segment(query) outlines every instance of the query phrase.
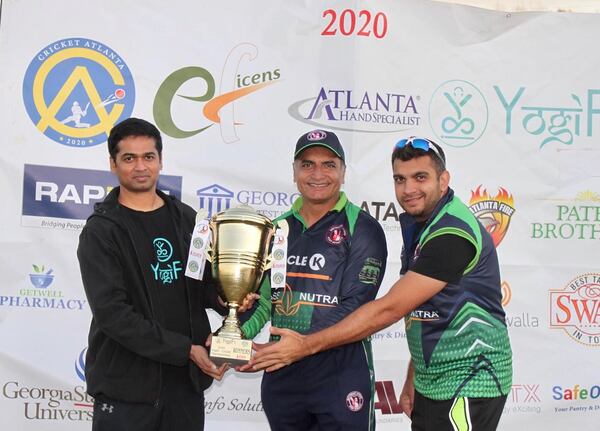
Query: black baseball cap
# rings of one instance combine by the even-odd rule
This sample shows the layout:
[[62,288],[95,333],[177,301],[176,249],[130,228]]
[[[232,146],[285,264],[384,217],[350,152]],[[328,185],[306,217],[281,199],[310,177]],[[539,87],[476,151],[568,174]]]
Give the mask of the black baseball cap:
[[337,136],[333,132],[317,129],[303,134],[298,140],[295,148],[294,159],[297,159],[301,152],[310,147],[317,146],[321,146],[330,150],[340,158],[345,164],[345,154]]

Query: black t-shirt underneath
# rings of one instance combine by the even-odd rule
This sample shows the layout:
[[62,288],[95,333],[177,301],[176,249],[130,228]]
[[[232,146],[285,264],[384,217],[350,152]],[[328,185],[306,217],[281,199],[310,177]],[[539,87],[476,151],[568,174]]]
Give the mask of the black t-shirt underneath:
[[153,288],[157,291],[163,318],[162,324],[167,329],[187,336],[191,336],[188,301],[184,276],[184,261],[180,252],[180,246],[167,205],[163,206],[153,211],[145,212],[137,211],[124,207],[130,219],[138,227],[137,232],[141,233],[140,237],[134,239],[137,248],[142,251],[146,258],[141,264],[143,271],[147,271],[149,278],[155,281]]
[[439,280],[444,281],[449,283],[458,281],[463,275],[464,271],[475,256],[476,250],[474,246],[466,239],[457,235],[451,234],[444,234],[429,240],[420,251],[418,259],[410,270],[417,273]]

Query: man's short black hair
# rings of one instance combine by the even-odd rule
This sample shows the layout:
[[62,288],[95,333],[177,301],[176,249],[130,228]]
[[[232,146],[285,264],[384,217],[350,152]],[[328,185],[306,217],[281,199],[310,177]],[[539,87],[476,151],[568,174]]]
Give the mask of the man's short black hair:
[[109,134],[108,141],[108,149],[111,158],[116,161],[116,155],[118,152],[118,145],[121,140],[133,136],[145,136],[154,138],[156,149],[160,159],[162,156],[162,139],[159,130],[151,123],[142,119],[131,117],[119,123],[112,128]]
[[446,169],[446,160],[445,153],[439,145],[429,139],[426,140],[437,149],[437,154],[432,150],[426,151],[419,148],[415,148],[411,145],[407,145],[402,147],[395,147],[391,157],[392,166],[394,161],[398,159],[402,161],[408,161],[416,158],[428,156],[434,162],[436,173],[440,176]]

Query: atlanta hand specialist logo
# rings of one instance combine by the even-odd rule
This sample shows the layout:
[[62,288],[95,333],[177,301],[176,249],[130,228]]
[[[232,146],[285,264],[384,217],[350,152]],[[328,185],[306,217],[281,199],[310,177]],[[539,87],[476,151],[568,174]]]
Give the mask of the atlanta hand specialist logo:
[[587,273],[576,276],[561,290],[553,290],[549,291],[550,299],[550,327],[554,329],[562,329],[574,340],[582,344],[595,347],[600,347],[600,273]]

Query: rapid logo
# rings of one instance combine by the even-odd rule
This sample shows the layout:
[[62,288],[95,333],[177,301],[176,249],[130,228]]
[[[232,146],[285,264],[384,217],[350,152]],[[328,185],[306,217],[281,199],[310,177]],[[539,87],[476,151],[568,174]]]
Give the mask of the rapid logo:
[[204,209],[208,211],[208,217],[231,207],[231,205],[249,205],[253,207],[260,213],[272,219],[277,217],[287,211],[296,198],[301,195],[297,192],[292,193],[255,190],[241,190],[236,193],[218,184],[212,184],[212,185],[198,189],[196,193],[199,199],[199,208]]
[[332,87],[321,87],[314,96],[296,102],[288,108],[288,112],[291,117],[301,122],[314,126],[337,130],[370,133],[384,133],[405,131],[419,126],[421,122],[421,116],[418,104],[420,97],[409,94],[401,94],[384,90],[378,91],[343,89]]
[[[111,189],[118,185],[118,180],[110,171],[104,171],[25,164],[24,170],[22,221],[22,226],[28,226],[65,229],[81,229],[86,219],[92,214],[94,204],[104,199]],[[181,198],[182,177],[176,176],[160,175],[158,187],[166,193]]]
[[505,189],[500,186],[498,194],[492,198],[485,189],[482,190],[480,184],[472,193],[469,207],[471,211],[490,234],[496,248],[506,235],[512,217],[515,211],[513,196]]
[[512,298],[512,290],[507,281],[502,281],[501,288],[501,292],[502,296],[501,303],[506,312],[506,323],[509,328],[539,328],[539,316],[536,315],[528,309],[518,314],[509,313],[507,307]]
[[[262,89],[280,80],[281,73],[279,68],[258,72],[254,71],[247,74],[239,70],[243,60],[253,61],[259,53],[257,47],[249,43],[242,43],[233,48],[227,57],[221,74],[222,78],[219,87],[219,94],[215,97],[216,86],[213,74],[203,67],[197,66],[190,66],[179,69],[171,73],[161,84],[154,99],[153,110],[154,119],[159,129],[170,137],[181,139],[190,137],[199,134],[216,123],[220,125],[221,135],[224,143],[232,143],[239,140],[236,129],[241,123],[234,118],[234,104],[236,100]],[[179,111],[172,106],[184,100],[195,103],[203,103],[202,114],[207,121],[198,124],[199,128],[184,130],[178,126],[181,122],[173,118],[173,113]],[[179,93],[180,89],[184,86],[188,88],[198,88],[201,94],[188,95]],[[188,110],[194,109],[187,103]]]
[[480,90],[469,82],[461,80],[451,80],[443,83],[433,92],[429,106],[429,122],[434,133],[441,142],[453,147],[465,147],[473,144],[482,136],[487,127],[489,112],[487,102]]
[[61,144],[74,147],[86,147],[100,144],[105,142],[111,128],[117,123],[129,117],[133,110],[135,98],[135,88],[131,72],[122,58],[112,49],[97,41],[81,38],[70,38],[53,42],[38,52],[29,65],[25,74],[23,85],[23,98],[28,115],[37,128],[49,138]]
[[581,240],[597,240],[600,236],[600,194],[588,190],[580,192],[574,199],[556,199],[556,201],[548,211],[543,211],[544,214],[553,214],[552,221],[545,221],[533,222],[531,225],[531,238],[536,239],[553,239],[568,240],[572,239]]
[[561,290],[553,290],[549,291],[550,299],[550,328],[563,330],[574,340],[584,345],[596,347],[600,347],[600,273],[585,273],[574,278]]
[[67,310],[82,311],[87,302],[83,299],[71,298],[66,298],[62,290],[54,288],[50,288],[51,283],[55,287],[53,269],[46,270],[44,265],[33,264],[34,273],[29,273],[27,278],[29,282],[33,287],[23,287],[18,290],[18,294],[12,295],[4,293],[0,296],[0,307],[8,307],[27,308],[44,309]]

